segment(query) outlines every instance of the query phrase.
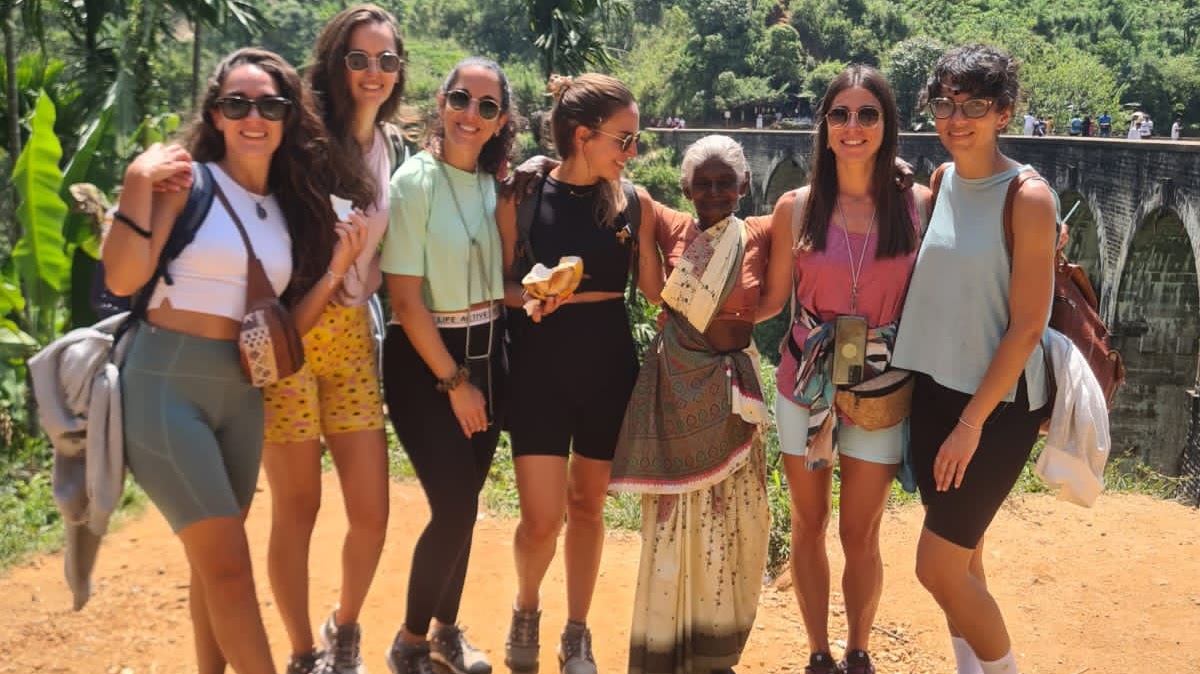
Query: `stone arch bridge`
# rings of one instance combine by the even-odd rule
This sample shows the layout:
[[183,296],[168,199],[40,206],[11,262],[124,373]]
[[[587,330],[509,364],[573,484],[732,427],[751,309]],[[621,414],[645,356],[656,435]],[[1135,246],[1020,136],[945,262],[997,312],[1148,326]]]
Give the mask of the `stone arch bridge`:
[[[1128,366],[1128,381],[1119,394],[1111,418],[1114,449],[1135,457],[1164,473],[1178,475],[1193,405],[1188,390],[1197,386],[1197,356],[1200,337],[1200,284],[1196,268],[1200,253],[1200,143],[1089,138],[1003,137],[1000,143],[1007,155],[1032,164],[1060,194],[1064,214],[1079,203],[1071,220],[1071,241],[1066,252],[1086,268],[1101,299],[1101,313],[1114,332],[1113,345],[1121,350]],[[676,147],[679,157],[686,146],[707,133],[726,132],[743,144],[751,167],[753,186],[743,213],[768,213],[780,194],[804,183],[811,168],[813,131],[719,130],[661,130],[661,143]],[[900,154],[916,167],[919,181],[926,182],[934,167],[950,158],[934,133],[905,133],[900,137]]]

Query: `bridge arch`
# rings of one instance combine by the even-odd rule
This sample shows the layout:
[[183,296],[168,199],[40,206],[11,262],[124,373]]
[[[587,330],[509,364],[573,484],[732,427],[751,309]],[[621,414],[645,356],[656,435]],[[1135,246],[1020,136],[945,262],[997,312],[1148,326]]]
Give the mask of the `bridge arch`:
[[1173,393],[1195,382],[1197,341],[1200,337],[1200,285],[1192,243],[1181,219],[1174,209],[1158,206],[1145,213],[1129,246],[1115,301],[1114,342],[1122,351],[1129,374],[1127,384],[1118,396],[1113,414],[1120,414],[1124,423],[1112,429],[1113,445],[1139,458],[1159,471],[1176,475],[1180,451],[1185,443],[1190,410],[1185,399]]
[[772,165],[764,182],[762,207],[758,210],[762,213],[767,213],[772,211],[779,197],[788,191],[795,189],[807,183],[811,168],[809,158],[793,155],[789,157],[782,157]]
[[1099,292],[1103,275],[1101,248],[1097,224],[1093,209],[1089,201],[1080,191],[1069,190],[1059,194],[1060,200],[1060,212],[1063,217],[1070,216],[1066,223],[1070,237],[1063,251],[1068,260],[1083,267],[1094,289]]

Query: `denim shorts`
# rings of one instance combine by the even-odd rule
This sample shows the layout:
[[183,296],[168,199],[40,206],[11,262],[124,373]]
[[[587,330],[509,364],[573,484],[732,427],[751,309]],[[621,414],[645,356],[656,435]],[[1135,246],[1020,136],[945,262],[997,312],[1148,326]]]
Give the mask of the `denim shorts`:
[[[904,425],[906,421],[891,427],[873,431],[867,431],[842,421],[838,427],[838,453],[855,459],[879,464],[898,464],[902,462]],[[808,408],[798,405],[785,396],[777,394],[775,409],[780,448],[783,453],[795,456],[806,455],[810,413]]]

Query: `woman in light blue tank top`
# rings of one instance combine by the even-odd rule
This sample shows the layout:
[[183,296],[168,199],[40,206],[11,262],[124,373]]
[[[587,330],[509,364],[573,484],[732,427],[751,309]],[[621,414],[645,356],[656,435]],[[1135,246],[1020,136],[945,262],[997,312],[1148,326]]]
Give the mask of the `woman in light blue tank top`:
[[1046,409],[1047,395],[1039,343],[1048,320],[1053,284],[1056,200],[1048,185],[1036,178],[1020,184],[1010,207],[1014,228],[1011,251],[1005,241],[1003,219],[1008,185],[1028,168],[999,152],[998,137],[1009,125],[1018,95],[1017,65],[1009,55],[993,47],[974,45],[954,49],[941,56],[924,94],[942,142],[953,158],[936,190],[932,216],[918,256],[897,337],[893,365],[917,372],[911,420],[911,455],[926,514],[917,554],[917,576],[946,613],[959,672],[1017,674],[1018,670],[1001,611],[984,583],[982,536],[1026,463]]

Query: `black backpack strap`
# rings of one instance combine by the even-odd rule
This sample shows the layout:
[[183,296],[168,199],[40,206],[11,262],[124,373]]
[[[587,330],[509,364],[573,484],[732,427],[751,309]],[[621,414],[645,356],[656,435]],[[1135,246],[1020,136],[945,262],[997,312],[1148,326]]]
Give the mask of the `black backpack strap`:
[[626,199],[626,205],[623,214],[630,237],[631,263],[630,267],[631,287],[628,297],[628,304],[632,307],[636,300],[636,295],[638,291],[639,267],[639,231],[641,220],[641,202],[635,186],[632,182],[622,179],[620,183]]
[[530,238],[532,226],[540,206],[546,177],[542,177],[538,182],[533,195],[526,194],[517,204],[516,221],[517,236],[514,246],[513,268],[518,277],[523,277],[535,265],[535,257]]
[[397,126],[391,123],[383,123],[382,128],[383,132],[388,141],[389,170],[389,174],[394,172],[408,158],[408,151],[403,139]]
[[151,297],[159,280],[163,280],[170,286],[175,282],[167,271],[168,264],[179,256],[182,252],[194,239],[197,231],[208,215],[214,198],[214,179],[210,169],[203,163],[193,161],[192,168],[193,181],[184,208],[176,219],[166,243],[158,259],[155,270],[146,284],[135,294],[131,307],[132,314],[137,317],[144,317]]

